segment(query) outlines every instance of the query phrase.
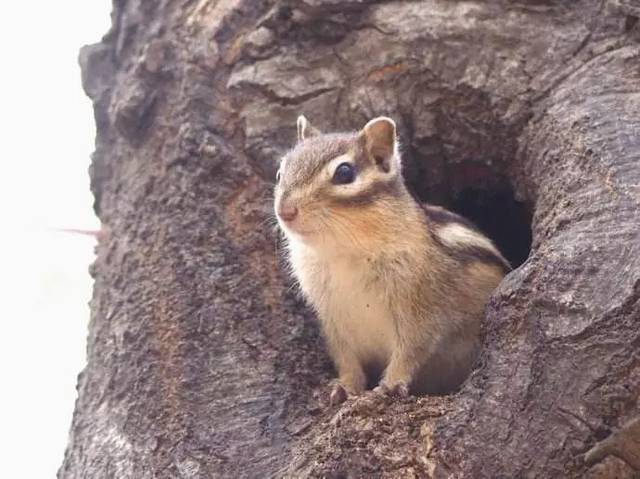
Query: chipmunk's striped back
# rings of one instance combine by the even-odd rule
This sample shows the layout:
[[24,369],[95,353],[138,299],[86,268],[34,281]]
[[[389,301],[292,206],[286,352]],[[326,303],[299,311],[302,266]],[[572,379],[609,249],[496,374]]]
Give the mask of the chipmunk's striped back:
[[430,233],[434,241],[436,241],[444,253],[464,263],[479,262],[496,265],[502,269],[505,274],[511,271],[512,267],[495,246],[475,225],[463,217],[438,206],[421,204],[426,216]]

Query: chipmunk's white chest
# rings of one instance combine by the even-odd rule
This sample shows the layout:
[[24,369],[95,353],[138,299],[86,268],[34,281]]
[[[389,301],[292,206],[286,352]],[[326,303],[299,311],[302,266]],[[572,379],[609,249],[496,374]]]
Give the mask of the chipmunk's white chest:
[[382,282],[372,272],[372,268],[365,259],[359,260],[344,258],[324,258],[302,252],[293,252],[292,264],[303,291],[316,310],[327,334],[337,334],[338,340],[348,343],[349,349],[355,352],[361,361],[378,363],[382,366],[386,365],[395,345],[396,339],[393,317],[387,303],[387,293]]

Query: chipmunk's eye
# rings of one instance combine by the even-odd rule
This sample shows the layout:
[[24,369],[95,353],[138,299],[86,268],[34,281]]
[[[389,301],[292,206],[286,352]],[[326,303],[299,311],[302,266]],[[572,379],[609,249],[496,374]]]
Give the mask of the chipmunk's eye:
[[280,181],[281,176],[280,171],[279,169],[276,173],[276,183],[279,183]]
[[335,184],[345,184],[352,183],[355,179],[355,170],[354,166],[349,163],[341,163],[336,169],[333,176],[332,181]]

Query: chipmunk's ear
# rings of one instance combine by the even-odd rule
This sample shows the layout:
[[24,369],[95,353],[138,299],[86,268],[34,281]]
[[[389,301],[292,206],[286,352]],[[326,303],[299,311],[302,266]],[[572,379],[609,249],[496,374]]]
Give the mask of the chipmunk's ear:
[[298,142],[302,142],[303,140],[317,136],[321,134],[320,130],[312,126],[306,118],[301,114],[297,119],[297,134]]
[[399,160],[396,147],[396,126],[394,121],[387,117],[378,117],[368,122],[363,129],[360,134],[364,141],[368,154],[383,171],[388,172],[395,167]]

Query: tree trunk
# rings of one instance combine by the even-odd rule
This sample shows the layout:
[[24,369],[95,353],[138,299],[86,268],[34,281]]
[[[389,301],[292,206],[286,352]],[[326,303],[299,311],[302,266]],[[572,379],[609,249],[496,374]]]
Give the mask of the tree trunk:
[[[93,274],[95,282],[88,346],[88,365],[78,380],[79,397],[60,478],[355,477],[639,477],[640,433],[636,418],[640,379],[640,7],[633,0],[406,2],[311,0],[298,1],[216,0],[159,1],[115,0],[112,31],[98,44],[82,49],[83,86],[94,102],[98,133],[90,176],[96,209],[104,226]],[[406,161],[406,181],[421,198],[456,209],[480,223],[519,267],[505,278],[486,308],[484,349],[476,371],[456,395],[393,400],[368,393],[335,409],[325,405],[327,385],[333,373],[313,316],[298,298],[279,261],[278,244],[271,217],[271,185],[279,155],[295,141],[295,117],[301,112],[325,130],[357,129],[376,114],[397,119]]]

